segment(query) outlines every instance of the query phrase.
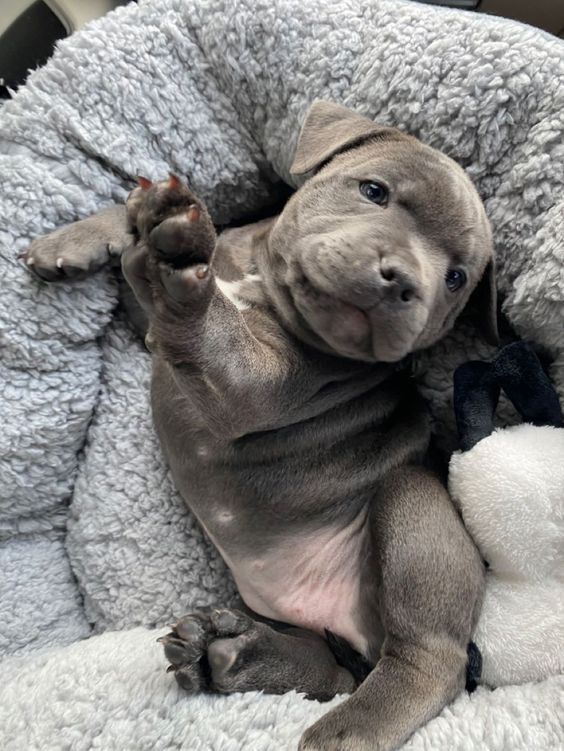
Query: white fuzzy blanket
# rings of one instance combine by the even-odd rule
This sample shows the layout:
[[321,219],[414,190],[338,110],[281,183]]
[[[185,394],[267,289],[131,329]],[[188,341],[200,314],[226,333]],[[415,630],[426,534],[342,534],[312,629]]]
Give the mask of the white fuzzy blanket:
[[[290,751],[297,748],[299,737],[306,727],[343,699],[337,698],[326,704],[306,700],[294,691],[279,697],[256,693],[189,698],[163,670],[161,647],[155,642],[156,632],[138,628],[124,632],[108,632],[68,647],[49,650],[27,658],[11,657],[0,664],[0,723],[3,751],[38,751],[68,749],[75,751],[170,751],[177,748],[187,751]],[[480,688],[472,695],[464,694],[404,744],[402,751],[468,751],[472,749],[503,751],[561,751],[564,710],[564,676],[533,685],[503,687],[493,692]]]
[[[229,602],[234,590],[224,567],[174,492],[152,431],[148,405],[148,358],[116,310],[117,290],[109,272],[72,286],[39,286],[20,266],[15,257],[33,237],[125,197],[133,174],[161,177],[170,169],[188,178],[221,222],[264,204],[287,175],[300,122],[309,102],[317,97],[338,100],[376,119],[399,126],[447,152],[465,166],[477,184],[493,223],[505,313],[521,334],[547,346],[556,358],[552,375],[564,395],[564,43],[538,31],[501,20],[390,0],[339,0],[323,5],[312,0],[149,0],[120,9],[60,45],[55,57],[0,109],[0,613],[0,655],[16,655],[0,664],[1,748],[167,748],[291,748],[301,728],[325,708],[296,697],[185,698],[178,693],[151,635],[141,631],[104,635],[78,642],[95,631],[158,625],[198,605]],[[463,696],[410,742],[406,748],[543,749],[564,747],[562,681]],[[451,418],[449,395],[452,367],[467,358],[487,354],[474,343],[471,332],[461,328],[429,355],[425,389],[446,439]]]

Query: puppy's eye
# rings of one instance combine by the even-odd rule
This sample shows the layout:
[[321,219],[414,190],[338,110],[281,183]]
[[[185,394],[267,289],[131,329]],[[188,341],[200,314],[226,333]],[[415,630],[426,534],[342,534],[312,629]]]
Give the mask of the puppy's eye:
[[448,271],[445,278],[446,285],[450,292],[454,292],[460,289],[466,283],[467,279],[466,273],[460,269],[453,269]]
[[383,184],[376,182],[367,182],[360,182],[359,189],[362,195],[370,201],[379,205],[386,205],[389,193],[387,188]]

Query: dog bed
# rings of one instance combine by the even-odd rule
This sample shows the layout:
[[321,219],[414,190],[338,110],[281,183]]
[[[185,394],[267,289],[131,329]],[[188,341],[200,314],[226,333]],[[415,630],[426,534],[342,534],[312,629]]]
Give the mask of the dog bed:
[[[147,0],[120,8],[60,44],[54,56],[0,111],[0,279],[0,678],[0,745],[5,749],[288,749],[296,746],[301,730],[328,708],[293,693],[280,697],[249,694],[229,697],[185,696],[166,673],[157,630],[183,612],[208,604],[230,604],[235,592],[227,571],[174,490],[152,429],[148,399],[149,357],[117,307],[117,283],[109,270],[76,284],[42,285],[30,277],[16,257],[33,238],[125,198],[136,173],[159,179],[171,170],[188,179],[221,225],[275,201],[286,181],[299,126],[309,103],[317,97],[336,100],[382,122],[398,126],[447,153],[465,167],[480,191],[493,225],[504,314],[517,333],[543,346],[553,358],[551,375],[564,396],[564,43],[546,34],[512,22],[392,0],[340,0],[324,5],[308,0]],[[412,737],[405,749],[556,749],[564,746],[564,677],[463,696]],[[453,367],[466,360],[491,353],[463,323],[447,339],[419,359],[420,378],[445,446],[452,441],[450,392]]]

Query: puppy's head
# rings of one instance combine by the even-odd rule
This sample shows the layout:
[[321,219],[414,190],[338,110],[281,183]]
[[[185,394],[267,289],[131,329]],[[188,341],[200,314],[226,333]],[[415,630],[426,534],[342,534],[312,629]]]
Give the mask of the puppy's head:
[[341,106],[317,101],[311,108],[302,129],[292,169],[293,174],[314,173],[292,197],[266,237],[261,268],[268,293],[287,326],[303,340],[327,352],[365,361],[394,362],[441,339],[472,298],[482,328],[488,339],[496,339],[492,238],[490,228],[480,199],[466,174],[448,157],[393,128],[381,126]]

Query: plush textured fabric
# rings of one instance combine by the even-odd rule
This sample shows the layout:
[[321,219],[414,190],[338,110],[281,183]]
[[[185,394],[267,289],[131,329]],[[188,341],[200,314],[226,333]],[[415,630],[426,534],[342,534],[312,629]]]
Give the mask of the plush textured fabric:
[[[311,0],[152,0],[123,7],[61,44],[54,56],[0,111],[0,347],[0,558],[4,562],[0,607],[0,649],[6,654],[72,642],[94,630],[165,623],[172,615],[207,602],[226,602],[234,593],[227,573],[173,490],[151,428],[147,397],[148,359],[125,322],[114,316],[118,290],[109,271],[74,285],[39,286],[15,259],[31,238],[124,198],[136,173],[159,179],[170,169],[190,180],[219,223],[261,206],[276,193],[276,181],[286,179],[301,119],[315,97],[337,100],[383,122],[398,125],[458,160],[476,182],[493,224],[505,313],[518,332],[547,346],[556,358],[552,376],[564,394],[564,171],[564,44],[540,32],[505,21],[388,0],[340,0],[323,6]],[[446,444],[451,426],[450,386],[453,367],[466,359],[488,355],[469,327],[461,327],[420,361],[425,390]],[[465,717],[444,748],[500,748],[486,710],[473,721],[471,700],[461,700]],[[549,683],[510,691],[524,707],[521,748],[527,748],[527,707],[551,700]],[[503,693],[486,698],[504,726],[512,710]],[[8,662],[14,692],[36,663]],[[70,646],[67,676],[83,649],[94,661],[97,641]],[[36,696],[50,697],[55,673],[45,670],[37,675]],[[254,712],[241,700],[241,734],[253,734]],[[286,719],[284,699],[267,699],[274,717]],[[184,728],[187,749],[197,747],[190,726]],[[141,678],[137,673],[121,679],[127,686]],[[206,699],[189,702],[205,713]],[[32,747],[23,728],[20,747]],[[51,704],[54,714],[66,712],[64,705]],[[545,711],[557,718],[556,704]]]
[[[3,751],[42,751],[46,749],[120,751],[127,749],[150,751],[289,751],[296,748],[302,731],[342,699],[338,697],[327,703],[308,701],[294,691],[281,696],[270,696],[255,692],[225,696],[188,697],[162,669],[161,647],[155,641],[157,633],[138,628],[125,632],[109,632],[74,645],[23,658],[12,657],[0,664],[0,725]],[[404,745],[402,751],[487,751],[561,751],[564,704],[564,676],[557,676],[538,685],[510,686],[491,691],[480,686],[473,695],[464,694],[418,732]]]

